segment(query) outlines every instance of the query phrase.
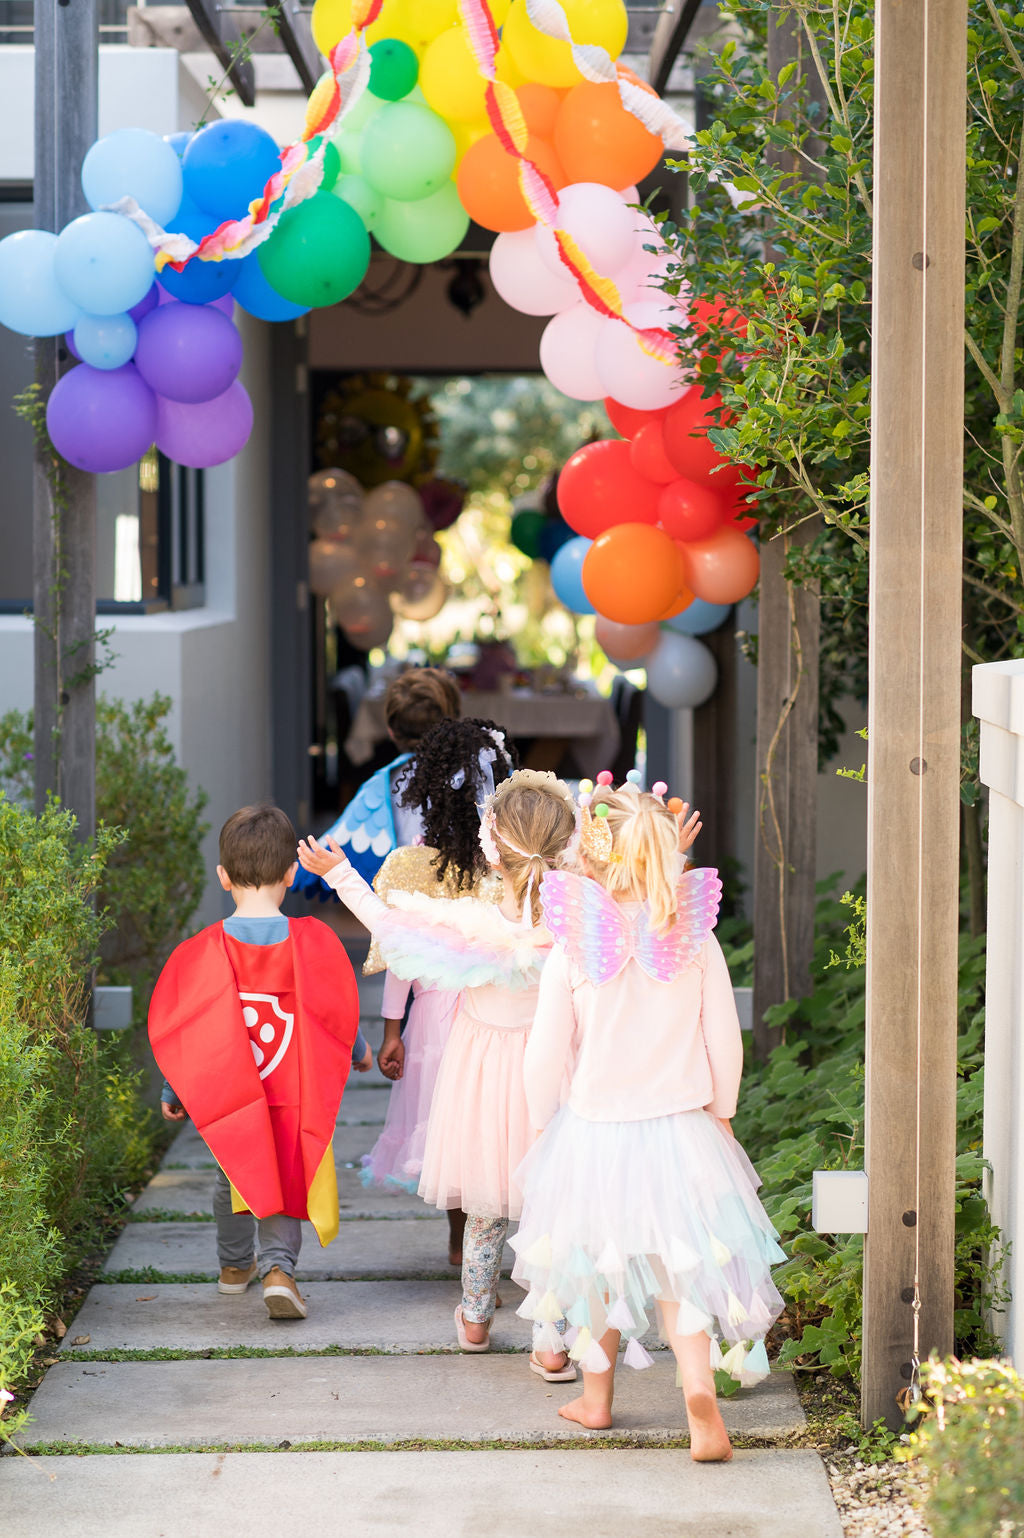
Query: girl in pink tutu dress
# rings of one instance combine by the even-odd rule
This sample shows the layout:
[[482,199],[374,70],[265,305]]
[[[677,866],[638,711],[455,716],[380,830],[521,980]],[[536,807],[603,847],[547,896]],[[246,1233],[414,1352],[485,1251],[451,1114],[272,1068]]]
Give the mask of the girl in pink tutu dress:
[[[392,892],[417,892],[429,897],[454,899],[465,894],[496,905],[502,897],[501,879],[488,867],[479,840],[480,814],[486,798],[515,768],[514,758],[495,722],[467,718],[440,721],[420,743],[413,769],[400,791],[402,805],[418,809],[424,824],[424,843],[396,849],[388,856],[374,881],[374,891],[386,902]],[[363,1156],[363,1184],[415,1192],[419,1183],[434,1085],[458,1003],[458,992],[398,977],[390,968],[385,975],[383,996],[384,1040],[377,1059],[382,1072],[393,1081],[383,1131],[369,1154]],[[458,1207],[449,1209],[449,1262],[461,1266],[464,1214]],[[363,969],[368,975],[382,970],[385,964],[375,941]],[[410,990],[414,996],[404,1034],[401,1028]]]
[[713,931],[722,890],[715,870],[680,871],[678,817],[657,795],[599,785],[591,806],[584,805],[580,846],[584,875],[555,872],[542,882],[543,916],[556,941],[541,980],[537,1013],[525,1056],[525,1083],[532,1124],[543,1131],[518,1172],[525,1195],[513,1276],[529,1293],[519,1313],[541,1320],[563,1313],[578,1332],[570,1350],[584,1371],[584,1393],[558,1412],[591,1428],[610,1427],[616,1352],[625,1334],[627,1366],[646,1367],[652,1362],[640,1343],[653,1303],[678,1363],[695,1461],[726,1461],[733,1453],[716,1403],[713,1366],[721,1365],[747,1385],[768,1374],[763,1336],[783,1307],[768,1267],[785,1256],[756,1194],[758,1179],[731,1131],[742,1065],[741,1038],[728,971]]
[[[312,837],[298,846],[303,867],[322,876],[373,934],[389,967],[400,976],[458,990],[459,1001],[436,1083],[427,1132],[419,1194],[442,1209],[462,1208],[468,1213],[463,1244],[463,1298],[454,1316],[461,1349],[476,1352],[489,1350],[489,1325],[494,1312],[502,1250],[511,1218],[519,1215],[521,1200],[514,1174],[533,1138],[523,1084],[523,1056],[536,1005],[541,968],[551,949],[551,937],[540,922],[540,880],[561,861],[576,832],[576,807],[568,788],[549,773],[517,771],[489,799],[479,831],[485,853],[502,878],[503,898],[496,908],[467,897],[449,901],[393,892],[388,906],[375,896],[334,844],[325,850]],[[552,1382],[576,1377],[554,1328],[558,1315],[537,1324],[530,1367]]]

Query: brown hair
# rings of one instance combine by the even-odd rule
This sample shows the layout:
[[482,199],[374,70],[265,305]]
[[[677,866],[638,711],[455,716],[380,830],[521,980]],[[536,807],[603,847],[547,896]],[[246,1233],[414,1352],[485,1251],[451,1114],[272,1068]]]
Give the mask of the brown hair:
[[239,808],[223,825],[219,838],[220,861],[233,886],[255,888],[274,885],[282,881],[296,858],[297,837],[291,821],[281,809],[268,802]]
[[559,864],[576,828],[575,804],[570,789],[552,773],[521,769],[510,776],[495,792],[490,804],[494,816],[493,833],[500,855],[501,867],[511,879],[516,902],[521,906],[530,890],[532,923],[537,924],[541,916],[540,884],[546,872]]
[[608,861],[601,860],[588,849],[585,856],[588,873],[617,899],[647,903],[652,927],[658,933],[666,933],[675,922],[677,911],[677,890],[680,873],[678,856],[679,830],[677,817],[654,795],[629,789],[612,790],[599,787],[593,794],[593,807],[603,804],[608,808],[607,821],[612,837],[612,853]]
[[385,715],[387,726],[398,748],[404,752],[411,751],[436,723],[445,718],[459,718],[461,710],[461,698],[458,686],[451,674],[436,668],[409,668],[389,685],[385,698]]

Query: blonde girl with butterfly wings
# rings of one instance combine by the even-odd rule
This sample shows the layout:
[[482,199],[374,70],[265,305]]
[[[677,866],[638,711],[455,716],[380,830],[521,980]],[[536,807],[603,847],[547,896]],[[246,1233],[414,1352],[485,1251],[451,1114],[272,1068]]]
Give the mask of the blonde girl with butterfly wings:
[[543,970],[538,1006],[524,1061],[526,1095],[534,1127],[544,1131],[517,1173],[525,1196],[513,1276],[529,1293],[519,1313],[541,1322],[564,1314],[576,1333],[570,1353],[584,1368],[584,1393],[558,1412],[593,1429],[611,1426],[615,1359],[624,1336],[627,1366],[643,1368],[652,1362],[639,1340],[651,1325],[652,1304],[677,1359],[691,1433],[691,1456],[698,1461],[726,1461],[733,1453],[716,1403],[713,1368],[721,1365],[747,1385],[768,1373],[763,1336],[783,1306],[768,1267],[784,1257],[756,1193],[758,1179],[731,1132],[742,1065],[741,1037],[728,971],[713,932],[722,889],[714,870],[681,871],[679,822],[659,797],[628,787],[598,789],[583,811],[579,874],[552,872],[542,882],[543,917],[556,942]]

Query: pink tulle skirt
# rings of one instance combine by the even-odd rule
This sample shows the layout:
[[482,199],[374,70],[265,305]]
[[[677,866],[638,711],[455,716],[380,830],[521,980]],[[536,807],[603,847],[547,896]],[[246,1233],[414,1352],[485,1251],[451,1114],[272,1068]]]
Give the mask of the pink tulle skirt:
[[419,1193],[431,1205],[444,1209],[460,1208],[473,1215],[518,1217],[523,1199],[513,1175],[533,1141],[523,1082],[523,1061],[527,1038],[527,1029],[489,1025],[461,1011],[453,1024],[438,1075],[428,1128]]
[[402,1078],[395,1082],[391,1090],[383,1129],[372,1150],[361,1159],[363,1184],[405,1189],[412,1192],[416,1190],[423,1164],[429,1116],[439,1070],[458,1002],[459,993],[438,989],[425,989],[415,995],[402,1039],[405,1049]]

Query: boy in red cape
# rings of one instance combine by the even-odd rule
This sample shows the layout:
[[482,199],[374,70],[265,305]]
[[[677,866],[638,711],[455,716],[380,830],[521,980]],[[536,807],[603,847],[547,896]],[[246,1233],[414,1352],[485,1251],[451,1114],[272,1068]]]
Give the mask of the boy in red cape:
[[[219,1165],[213,1205],[217,1226],[221,1292],[242,1293],[258,1274],[271,1318],[304,1318],[307,1310],[293,1277],[301,1241],[300,1219],[309,1218],[324,1246],[338,1233],[339,1213],[332,1138],[358,1031],[359,1006],[355,976],[339,938],[323,922],[311,917],[287,919],[279,908],[296,873],[296,834],[286,814],[267,804],[242,808],[227,821],[220,833],[218,878],[237,906],[231,918],[207,928],[175,949],[158,979],[149,1011],[149,1036],[158,1065],[166,1078],[164,1114],[171,1120],[182,1120],[186,1109]],[[253,1254],[258,1225],[259,1254]]]

